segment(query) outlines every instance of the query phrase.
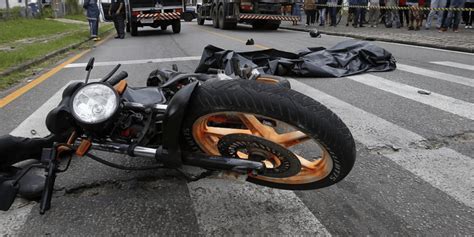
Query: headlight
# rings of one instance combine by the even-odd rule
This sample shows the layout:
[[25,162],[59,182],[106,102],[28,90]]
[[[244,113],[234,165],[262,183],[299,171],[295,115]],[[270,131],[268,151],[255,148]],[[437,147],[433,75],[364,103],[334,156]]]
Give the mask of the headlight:
[[79,122],[89,124],[97,124],[107,120],[114,115],[118,108],[119,102],[119,98],[117,92],[111,87],[107,85],[100,83],[91,83],[79,89],[74,95],[72,101],[72,114]]

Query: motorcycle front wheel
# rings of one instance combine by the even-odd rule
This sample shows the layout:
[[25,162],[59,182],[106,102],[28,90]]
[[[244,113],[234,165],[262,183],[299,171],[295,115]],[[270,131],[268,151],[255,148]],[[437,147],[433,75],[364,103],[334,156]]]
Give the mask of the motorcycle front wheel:
[[[318,102],[300,93],[284,87],[247,80],[225,80],[206,82],[199,86],[193,93],[182,128],[183,146],[195,152],[201,151],[213,155],[221,155],[222,140],[230,140],[236,144],[262,143],[250,146],[262,148],[264,154],[276,150],[288,155],[282,157],[272,154],[261,160],[272,173],[260,175],[249,175],[246,181],[270,187],[293,190],[302,190],[323,188],[334,184],[346,177],[354,165],[356,154],[354,140],[348,128],[334,113]],[[249,148],[244,147],[235,153],[235,158],[249,159]],[[296,166],[294,162],[285,163],[285,159],[290,160],[294,158],[298,161]],[[289,150],[290,154],[280,151]],[[275,172],[279,170],[286,170],[286,172]],[[295,166],[298,170],[294,171]]]

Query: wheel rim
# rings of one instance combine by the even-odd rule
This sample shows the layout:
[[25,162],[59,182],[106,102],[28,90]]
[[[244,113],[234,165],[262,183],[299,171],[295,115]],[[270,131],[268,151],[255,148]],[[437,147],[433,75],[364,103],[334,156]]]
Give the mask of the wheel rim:
[[[302,167],[299,173],[295,176],[284,178],[276,178],[259,175],[259,176],[248,175],[254,178],[274,183],[289,184],[303,184],[315,182],[323,179],[329,175],[333,168],[333,163],[329,153],[325,148],[313,139],[301,131],[292,126],[277,120],[254,114],[238,112],[219,112],[205,115],[196,120],[192,127],[193,138],[201,149],[205,152],[212,155],[220,155],[217,146],[219,138],[229,134],[238,133],[259,136],[278,144],[286,148],[295,154],[298,158]],[[310,149],[317,149],[318,156],[313,156],[315,151],[307,151]],[[276,122],[272,126],[268,125],[268,121]],[[265,166],[269,166],[269,162],[264,162]],[[314,158],[307,158],[312,155]]]
[[274,78],[262,76],[259,77],[255,80],[261,82],[263,83],[272,84],[278,84],[280,81]]

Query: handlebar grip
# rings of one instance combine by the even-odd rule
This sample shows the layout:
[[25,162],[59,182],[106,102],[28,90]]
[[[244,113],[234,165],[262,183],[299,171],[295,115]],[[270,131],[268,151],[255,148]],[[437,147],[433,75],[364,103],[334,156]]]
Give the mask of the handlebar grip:
[[218,74],[219,70],[220,69],[213,68],[209,68],[207,72],[207,73],[212,74]]
[[128,73],[124,71],[121,71],[120,73],[114,76],[107,81],[110,85],[114,86],[115,85],[122,80],[128,77]]

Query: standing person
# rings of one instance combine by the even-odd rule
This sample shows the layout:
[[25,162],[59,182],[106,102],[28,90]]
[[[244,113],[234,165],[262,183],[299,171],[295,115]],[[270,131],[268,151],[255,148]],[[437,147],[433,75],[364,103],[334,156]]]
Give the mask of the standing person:
[[[299,17],[299,21],[301,21],[301,16],[302,18],[301,11],[301,4],[299,0],[296,0],[292,8],[292,14],[293,16],[297,16]],[[295,22],[294,20],[293,25],[297,25],[298,24],[296,20]]]
[[[447,29],[450,25],[451,24],[447,24],[448,11],[443,10],[442,12],[441,10],[441,25],[439,31],[439,32],[443,32],[447,31]],[[444,4],[439,7],[443,8],[447,8],[451,3],[451,0],[446,0],[445,4]],[[446,21],[446,26],[445,24]]]
[[[452,26],[453,31],[457,33],[460,21],[461,15],[461,11],[449,11],[447,18],[443,18],[443,23],[441,28],[441,32],[446,31],[449,26]],[[461,8],[464,6],[465,0],[451,0],[451,3],[449,4],[449,8]]]
[[[463,13],[463,17],[465,24],[466,22],[465,28],[468,29],[468,28],[472,29],[472,24],[474,16],[474,11],[464,11]],[[474,0],[466,0],[464,8],[474,8]]]
[[328,0],[328,7],[330,22],[331,20],[330,26],[336,27],[337,15],[337,7],[336,7],[338,3],[336,2],[339,0]]
[[306,16],[306,26],[308,26],[313,23],[314,23],[315,12],[316,10],[315,0],[304,0],[304,2],[303,6]]
[[111,0],[111,5],[108,14],[112,16],[114,24],[117,34],[115,37],[117,39],[124,39],[125,35],[124,29],[125,27],[125,22],[124,24],[125,18],[125,11],[124,0]]
[[[403,27],[404,25],[404,16],[405,18],[407,27],[408,25],[409,27],[409,10],[407,9],[401,9],[400,11],[399,9],[400,22],[400,26]],[[399,6],[402,7],[407,7],[407,0],[399,0]]]
[[[391,9],[387,9],[386,12],[385,24],[387,28],[391,28],[395,23],[396,28],[400,28],[400,21],[398,13],[398,10]],[[398,0],[385,0],[385,5],[388,7],[397,7],[398,5]]]
[[[326,8],[328,8],[324,5],[327,5],[328,1],[329,0],[317,0],[317,4],[318,4],[317,8],[319,13],[319,26],[323,26],[325,25],[326,15]],[[325,6],[322,6],[323,5]]]
[[408,30],[419,30],[420,21],[420,17],[418,7],[419,5],[418,0],[407,0],[407,4],[410,8],[409,12],[410,18],[410,22],[408,26]]
[[[426,30],[430,29],[432,22],[433,16],[437,15],[436,16],[437,20],[436,24],[436,28],[438,29],[441,27],[442,21],[442,11],[432,10],[430,10],[430,11],[427,17],[425,27]],[[446,5],[446,0],[431,0],[430,4],[430,8],[432,9],[435,8],[444,8]]]
[[350,26],[348,25],[353,21],[355,16],[356,16],[357,12],[357,8],[353,7],[354,6],[357,4],[357,0],[349,0],[349,6],[348,15],[347,17],[346,26]]
[[91,38],[95,41],[101,40],[98,36],[99,20],[99,15],[98,0],[84,0],[83,7],[86,11],[87,18],[89,23],[90,31],[90,38]]
[[369,23],[370,27],[377,27],[379,19],[379,13],[380,13],[379,9],[380,5],[380,1],[378,0],[370,0],[369,13]]

